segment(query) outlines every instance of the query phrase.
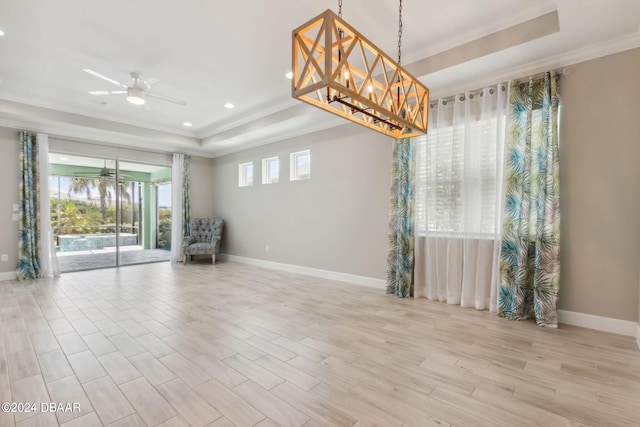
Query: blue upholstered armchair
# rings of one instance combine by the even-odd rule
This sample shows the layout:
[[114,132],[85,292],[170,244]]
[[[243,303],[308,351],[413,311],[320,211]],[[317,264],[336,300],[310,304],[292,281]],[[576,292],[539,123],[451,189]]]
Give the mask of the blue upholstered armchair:
[[184,238],[183,247],[183,263],[186,264],[191,255],[211,255],[213,264],[216,262],[216,255],[219,251],[222,232],[224,223],[221,218],[194,218],[189,221],[190,231],[190,236]]

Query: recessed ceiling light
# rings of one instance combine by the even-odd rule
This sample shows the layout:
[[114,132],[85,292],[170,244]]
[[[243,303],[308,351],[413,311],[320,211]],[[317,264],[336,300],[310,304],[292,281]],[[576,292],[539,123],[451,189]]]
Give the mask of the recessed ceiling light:
[[285,76],[286,76],[286,78],[291,80],[293,77],[293,73],[294,72],[290,71],[288,72],[287,72]]
[[0,37],[5,35],[4,31],[0,30]]
[[183,125],[186,127],[190,127],[194,125],[190,122],[183,122]]
[[224,107],[228,109],[232,109],[236,106],[230,102],[226,102],[228,103],[224,104]]

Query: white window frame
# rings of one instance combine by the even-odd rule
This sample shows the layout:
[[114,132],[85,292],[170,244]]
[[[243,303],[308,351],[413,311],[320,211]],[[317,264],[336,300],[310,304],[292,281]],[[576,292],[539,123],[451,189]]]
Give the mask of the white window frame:
[[[310,149],[306,149],[301,151],[290,153],[290,181],[294,181],[310,179],[311,171],[311,156]],[[298,159],[304,156],[309,156],[309,162],[308,173],[304,174],[298,170]]]
[[[239,164],[238,169],[239,178],[238,179],[238,187],[247,187],[253,185],[253,162],[245,162]],[[249,174],[249,170],[252,172]]]
[[[279,160],[278,156],[262,159],[262,183],[267,184],[278,183],[280,174]],[[276,175],[275,177],[270,176],[271,168],[275,163]]]

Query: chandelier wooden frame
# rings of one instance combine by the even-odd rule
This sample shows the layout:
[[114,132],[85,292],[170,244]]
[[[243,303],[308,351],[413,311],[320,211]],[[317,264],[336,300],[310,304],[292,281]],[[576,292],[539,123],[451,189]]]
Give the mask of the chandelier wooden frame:
[[429,90],[396,62],[329,9],[294,30],[292,34],[293,45],[292,60],[293,69],[292,90],[293,97],[394,138],[398,139],[422,135],[427,132]]

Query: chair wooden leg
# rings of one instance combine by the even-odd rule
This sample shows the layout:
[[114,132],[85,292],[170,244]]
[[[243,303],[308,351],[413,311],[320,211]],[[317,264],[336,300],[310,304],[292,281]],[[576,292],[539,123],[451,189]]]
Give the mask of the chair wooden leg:
[[183,255],[183,265],[186,265],[187,261],[187,255],[185,255],[187,254]]
[[216,262],[216,254],[212,254],[212,263],[215,264]]

